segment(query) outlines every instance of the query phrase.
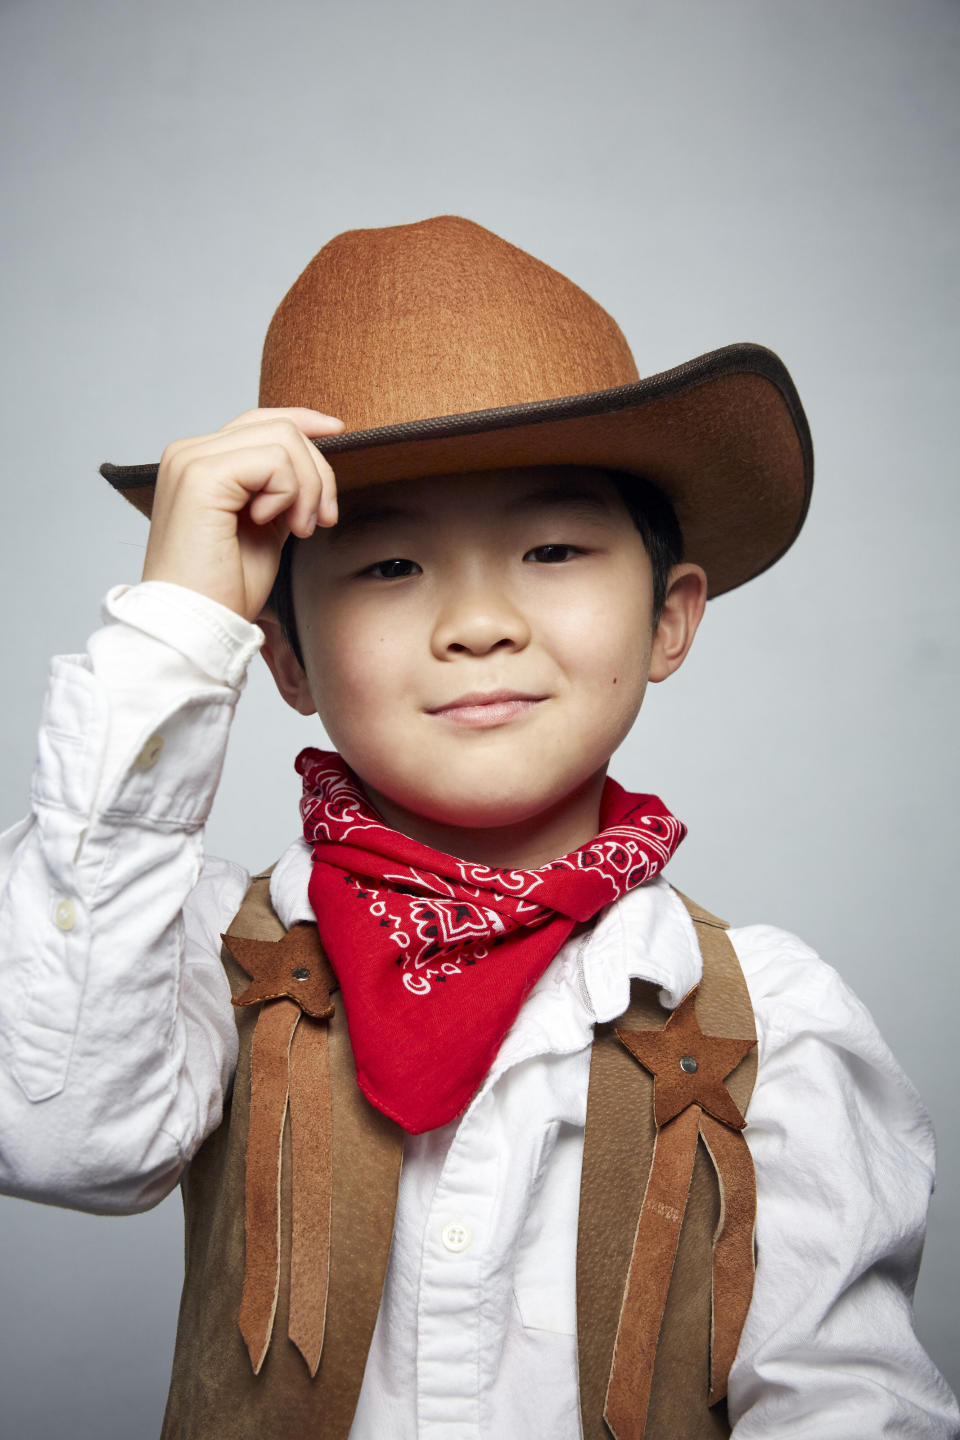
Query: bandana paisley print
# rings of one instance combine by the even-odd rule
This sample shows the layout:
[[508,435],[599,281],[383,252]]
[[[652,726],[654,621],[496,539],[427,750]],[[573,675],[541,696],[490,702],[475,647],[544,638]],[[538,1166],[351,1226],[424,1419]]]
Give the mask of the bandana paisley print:
[[655,796],[628,793],[608,778],[601,798],[601,833],[577,850],[535,869],[499,870],[457,859],[394,831],[379,817],[344,761],[335,753],[306,748],[295,765],[303,780],[302,816],[304,836],[314,855],[309,894],[322,942],[340,983],[360,1087],[371,1103],[413,1134],[434,1128],[460,1115],[480,1086],[524,1000],[578,922],[591,920],[599,910],[660,873],[687,831]]

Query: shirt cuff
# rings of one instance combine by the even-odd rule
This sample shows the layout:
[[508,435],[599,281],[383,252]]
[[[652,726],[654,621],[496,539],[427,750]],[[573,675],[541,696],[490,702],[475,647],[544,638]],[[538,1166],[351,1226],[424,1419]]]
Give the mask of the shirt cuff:
[[212,680],[238,689],[243,686],[248,665],[263,643],[265,635],[260,628],[215,600],[182,586],[163,581],[146,581],[136,586],[120,585],[109,590],[103,605],[103,621],[124,623],[176,649]]
[[263,641],[263,632],[220,604],[185,588],[161,581],[111,589],[102,606],[107,623],[90,637],[87,656],[59,657],[53,663],[34,776],[33,801],[46,809],[65,809],[88,818],[138,819],[143,824],[192,828],[205,822],[219,777],[229,726],[250,659]]

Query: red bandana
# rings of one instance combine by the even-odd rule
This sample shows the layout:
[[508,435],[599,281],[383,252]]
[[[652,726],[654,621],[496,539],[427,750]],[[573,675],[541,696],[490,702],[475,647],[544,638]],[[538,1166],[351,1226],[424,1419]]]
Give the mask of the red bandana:
[[495,870],[436,851],[388,827],[372,808],[345,762],[336,753],[305,749],[295,764],[303,779],[302,819],[314,860],[309,892],[322,943],[339,980],[356,1066],[358,1084],[371,1103],[415,1134],[443,1125],[462,1112],[479,1087],[527,995],[578,922],[589,920],[602,908],[659,873],[687,832],[655,796],[629,794],[608,778],[601,799],[601,832],[593,841],[536,870]]

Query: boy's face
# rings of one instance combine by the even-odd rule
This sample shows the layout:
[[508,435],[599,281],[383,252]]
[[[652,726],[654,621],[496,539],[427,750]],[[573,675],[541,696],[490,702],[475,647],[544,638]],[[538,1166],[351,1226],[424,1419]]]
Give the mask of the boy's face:
[[651,566],[641,537],[611,482],[601,472],[563,467],[484,472],[377,485],[341,496],[340,524],[296,545],[292,593],[306,671],[283,693],[304,714],[316,708],[332,741],[391,824],[435,844],[438,827],[473,831],[522,825],[580,795],[592,794],[594,811],[607,762],[632,725],[642,701],[654,651]]

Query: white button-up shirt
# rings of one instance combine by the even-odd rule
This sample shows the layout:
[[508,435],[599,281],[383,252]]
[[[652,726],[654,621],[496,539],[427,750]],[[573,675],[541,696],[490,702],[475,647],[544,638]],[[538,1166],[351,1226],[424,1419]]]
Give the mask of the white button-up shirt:
[[[257,628],[189,591],[155,583],[111,592],[88,654],[55,660],[34,775],[32,815],[0,841],[3,893],[0,915],[0,1188],[11,1194],[102,1212],[136,1212],[161,1200],[219,1119],[238,1050],[219,940],[242,900],[249,876],[237,865],[203,858],[201,838],[245,668],[261,639]],[[351,1435],[354,1440],[577,1440],[580,1434],[576,1359],[575,1268],[579,1182],[593,1025],[623,1012],[633,976],[656,982],[671,1007],[700,979],[700,957],[690,918],[660,877],[604,910],[591,931],[567,943],[532,991],[478,1093],[459,1121],[407,1140],[386,1285]],[[757,1021],[759,1064],[746,1135],[756,1167],[758,1264],[753,1299],[731,1376],[728,1403],[735,1440],[859,1440],[875,1434],[950,1438],[960,1433],[957,1404],[913,1334],[911,1303],[933,1174],[933,1141],[926,1111],[863,1007],[836,974],[794,936],[756,925],[729,932],[745,974]],[[297,839],[273,871],[271,897],[284,924],[308,919],[309,850]]]

